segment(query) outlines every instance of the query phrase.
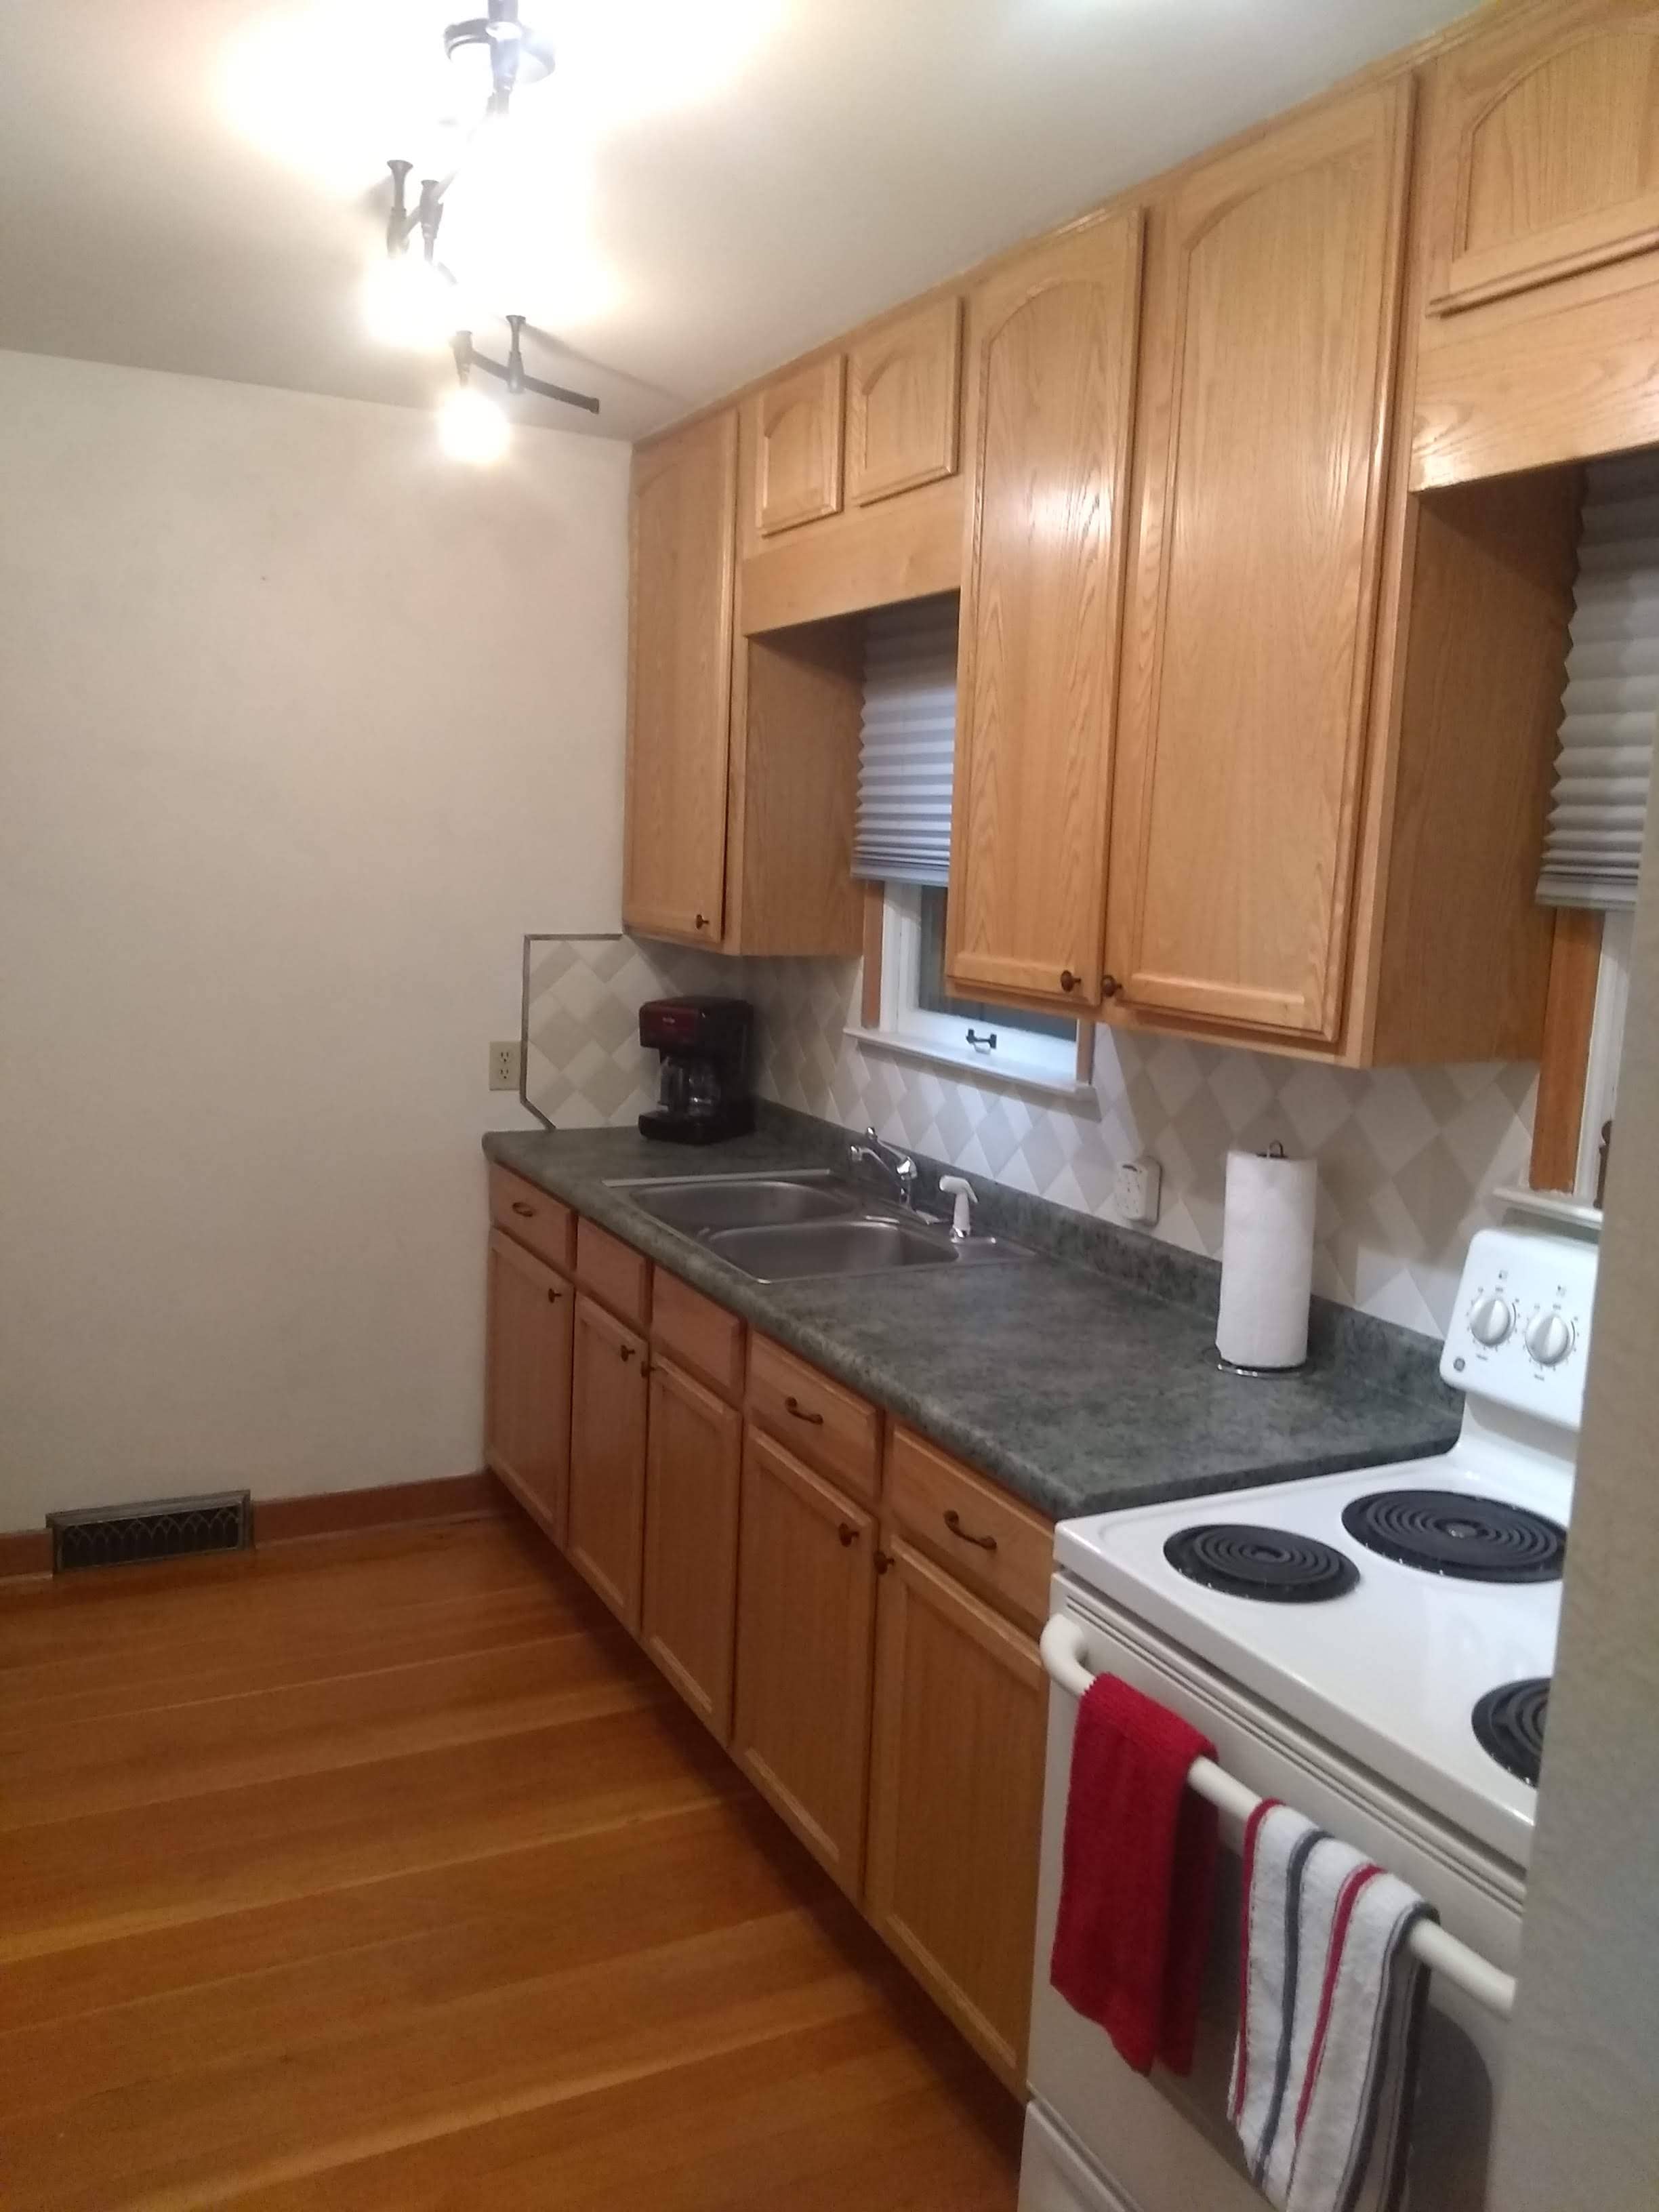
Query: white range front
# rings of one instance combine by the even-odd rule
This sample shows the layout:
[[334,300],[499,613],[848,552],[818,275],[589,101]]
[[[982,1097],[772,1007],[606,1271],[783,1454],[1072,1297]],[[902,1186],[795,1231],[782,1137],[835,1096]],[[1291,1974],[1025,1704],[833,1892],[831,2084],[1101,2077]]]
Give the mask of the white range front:
[[[1446,1455],[1078,1520],[1059,1528],[1051,1610],[1076,1628],[1089,1674],[1113,1673],[1187,1718],[1217,1744],[1218,1765],[1253,1791],[1290,1803],[1400,1875],[1433,1903],[1446,1929],[1508,1975],[1516,1972],[1536,1790],[1476,1735],[1474,1710],[1491,1693],[1551,1674],[1559,1607],[1559,1551],[1568,1523],[1596,1257],[1593,1243],[1508,1230],[1474,1239],[1441,1372],[1468,1394],[1460,1441]],[[1236,2014],[1240,1830],[1224,1815],[1222,1876],[1196,2063],[1191,2077],[1138,2076],[1048,1984],[1076,1698],[1056,1682],[1051,1688],[1023,2212],[1250,2212],[1262,2202],[1246,2179],[1224,2112]],[[1414,2212],[1484,2212],[1487,2148],[1503,2073],[1505,2022],[1442,1973],[1431,1977],[1407,2203]],[[1266,1601],[1196,1580],[1174,1565],[1199,1528],[1221,1531],[1224,1559],[1237,1528],[1269,1530],[1281,1553],[1317,1546],[1338,1594],[1310,1601]],[[1344,1514],[1381,1497],[1387,1522],[1414,1492],[1434,1492],[1433,1534],[1452,1565],[1492,1561],[1493,1538],[1474,1501],[1497,1505],[1521,1580],[1486,1580],[1404,1564],[1358,1538]]]

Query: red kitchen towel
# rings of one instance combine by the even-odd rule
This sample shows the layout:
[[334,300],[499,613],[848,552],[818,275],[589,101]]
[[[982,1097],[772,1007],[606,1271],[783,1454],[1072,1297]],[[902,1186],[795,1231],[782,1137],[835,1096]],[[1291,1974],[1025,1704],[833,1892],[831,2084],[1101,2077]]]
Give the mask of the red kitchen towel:
[[1186,1773],[1195,1758],[1214,1758],[1214,1746],[1185,1721],[1114,1676],[1101,1675],[1080,1699],[1073,1754],[1064,1837],[1062,1884],[1051,1964],[1052,1984],[1077,2011],[1103,2027],[1127,2064],[1144,2075],[1156,2058],[1182,2075],[1191,2069],[1201,1975],[1210,1939],[1218,1839],[1217,1810],[1186,1787]]

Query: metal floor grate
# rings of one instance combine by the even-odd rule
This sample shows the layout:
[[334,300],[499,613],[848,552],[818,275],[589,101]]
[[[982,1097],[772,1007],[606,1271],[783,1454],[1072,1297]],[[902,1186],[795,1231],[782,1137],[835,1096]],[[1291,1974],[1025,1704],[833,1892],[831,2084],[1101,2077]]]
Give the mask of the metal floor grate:
[[251,1494],[245,1492],[190,1498],[168,1499],[114,1508],[97,1508],[48,1515],[47,1522],[53,1542],[53,1573],[243,1549],[251,1542]]

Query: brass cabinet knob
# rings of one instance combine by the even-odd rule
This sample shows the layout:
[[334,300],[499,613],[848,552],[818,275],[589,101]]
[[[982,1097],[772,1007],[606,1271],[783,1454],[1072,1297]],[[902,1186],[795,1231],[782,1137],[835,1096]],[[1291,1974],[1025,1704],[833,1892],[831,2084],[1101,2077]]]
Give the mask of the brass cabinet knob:
[[843,1547],[851,1547],[857,1540],[858,1532],[853,1525],[843,1521],[839,1523],[837,1532],[840,1541]]
[[1069,994],[1076,989],[1080,981],[1079,976],[1068,969],[1062,971],[1060,981],[1061,989]]
[[1109,1000],[1117,995],[1122,988],[1118,979],[1109,973],[1103,973],[1100,988],[1103,999]]
[[700,931],[706,930],[709,925],[709,917],[701,912],[697,912],[695,915],[694,920],[696,928]]

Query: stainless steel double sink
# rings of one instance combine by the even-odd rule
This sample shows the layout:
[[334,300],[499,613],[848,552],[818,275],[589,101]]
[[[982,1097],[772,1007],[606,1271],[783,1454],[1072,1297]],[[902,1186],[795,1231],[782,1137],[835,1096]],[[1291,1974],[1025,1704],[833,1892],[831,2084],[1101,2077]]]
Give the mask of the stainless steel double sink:
[[611,1183],[658,1222],[690,1237],[758,1281],[771,1281],[885,1273],[898,1269],[1017,1261],[1030,1256],[1024,1248],[990,1236],[955,1240],[943,1223],[886,1206],[857,1184],[827,1170],[807,1169],[772,1174],[625,1180]]

